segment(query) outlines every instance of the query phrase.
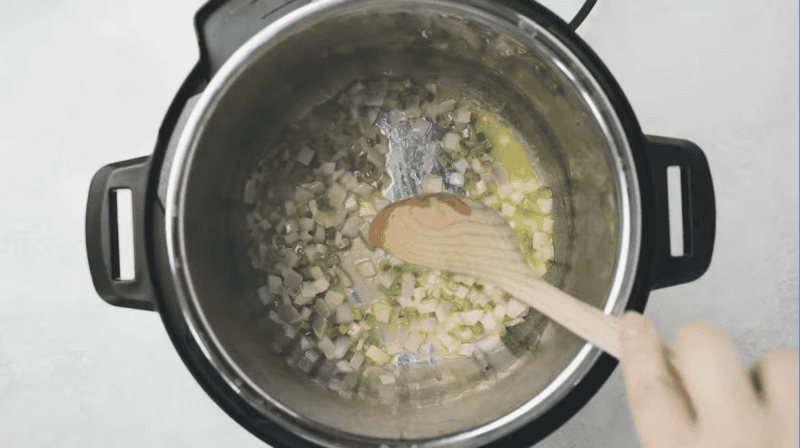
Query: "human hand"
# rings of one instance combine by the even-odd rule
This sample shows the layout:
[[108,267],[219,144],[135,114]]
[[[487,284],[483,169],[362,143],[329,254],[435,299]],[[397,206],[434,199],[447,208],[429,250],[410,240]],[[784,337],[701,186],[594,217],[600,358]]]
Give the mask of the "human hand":
[[676,382],[664,357],[662,343],[652,322],[638,313],[628,311],[621,321],[619,358],[626,384],[632,416],[644,448],[728,448],[747,447],[798,448],[798,349],[774,349],[763,356],[749,372],[744,368],[732,343],[720,328],[708,322],[695,322],[680,329],[675,337],[673,365],[681,378]]

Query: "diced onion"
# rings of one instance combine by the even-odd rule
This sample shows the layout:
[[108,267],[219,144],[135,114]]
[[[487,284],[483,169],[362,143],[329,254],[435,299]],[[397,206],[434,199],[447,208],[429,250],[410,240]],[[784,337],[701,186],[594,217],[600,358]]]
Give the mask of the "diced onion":
[[471,356],[473,353],[475,349],[474,345],[470,343],[467,343],[462,345],[461,349],[458,353],[465,356]]
[[492,330],[497,324],[491,313],[485,313],[479,320],[483,326],[486,330]]
[[498,196],[503,199],[507,198],[511,193],[512,190],[509,184],[503,184],[498,186],[497,191]]
[[486,182],[482,179],[476,183],[476,185],[475,190],[477,194],[481,194],[484,193],[487,189]]
[[381,285],[388,289],[389,288],[391,287],[394,281],[394,277],[392,273],[387,271],[382,273],[378,276],[378,280]]
[[542,226],[542,230],[546,232],[552,232],[553,230],[553,219],[549,217],[545,217],[543,220]]
[[373,302],[372,306],[372,310],[373,314],[378,322],[388,323],[391,315],[392,307],[384,303],[377,302]]
[[443,182],[441,177],[437,175],[431,173],[427,173],[423,176],[422,183],[422,191],[428,193],[437,193],[443,191]]
[[507,327],[511,327],[519,324],[525,321],[521,318],[516,318],[511,320],[510,320],[504,325]]
[[362,220],[359,216],[351,215],[347,219],[341,229],[341,234],[350,238],[352,238],[358,235],[360,228],[362,224]]
[[265,306],[266,306],[274,300],[273,294],[269,292],[269,288],[265,285],[257,289],[257,294],[260,302]]
[[449,315],[450,315],[450,311],[452,307],[452,302],[446,301],[441,301],[435,310],[436,318],[438,322],[444,322]]
[[423,336],[419,333],[414,332],[409,334],[406,338],[402,346],[408,350],[416,351],[424,340]]
[[484,311],[480,309],[472,309],[474,310],[463,311],[459,313],[462,322],[466,325],[473,325],[479,321],[483,315]]
[[345,356],[349,348],[350,342],[350,338],[347,336],[341,336],[337,338],[334,344],[334,348],[333,355],[334,359],[339,359]]
[[246,204],[252,204],[255,202],[256,192],[256,182],[254,179],[246,180],[244,187],[243,202]]
[[309,166],[315,154],[310,148],[305,147],[296,158],[297,161],[307,166]]
[[330,284],[326,278],[322,277],[322,278],[315,280],[312,284],[316,293],[319,293],[324,292],[329,288]]
[[422,300],[416,309],[421,313],[425,314],[427,313],[431,313],[435,312],[439,304],[439,299],[429,299],[425,300]]
[[287,269],[283,271],[284,283],[288,288],[293,289],[299,289],[302,281],[302,275],[291,269]]
[[341,372],[352,372],[353,368],[350,364],[350,363],[344,360],[339,360],[336,364],[337,369]]
[[448,179],[450,184],[457,186],[463,186],[464,182],[464,177],[462,173],[458,172],[452,172],[451,174],[450,172]]
[[351,191],[347,196],[344,203],[344,208],[348,213],[352,213],[358,209],[358,203],[354,195]]
[[268,282],[269,292],[273,294],[281,294],[281,290],[283,281],[280,277],[273,275],[268,275]]
[[328,175],[332,175],[334,173],[336,164],[334,163],[336,162],[326,162],[321,165],[321,170],[322,174]]
[[324,300],[317,300],[314,306],[314,310],[320,315],[326,318],[331,314],[330,308]]
[[471,122],[471,113],[467,108],[462,108],[455,111],[454,119],[455,123],[461,124],[465,124]]
[[473,170],[476,174],[480,174],[484,171],[482,166],[480,160],[476,158],[472,158],[474,159],[471,159],[471,165]]
[[435,318],[426,318],[421,321],[421,327],[422,331],[427,333],[431,333],[435,331],[437,326],[437,319]]
[[324,300],[328,307],[332,309],[336,308],[343,303],[345,298],[345,294],[337,291],[329,290],[326,293]]
[[468,163],[466,159],[461,159],[456,162],[452,165],[458,170],[459,173],[464,174],[466,170],[469,166],[469,161]]
[[374,345],[370,345],[366,350],[365,355],[374,361],[377,365],[383,365],[387,363],[390,359],[388,355],[382,350]]
[[351,280],[350,276],[346,273],[338,266],[334,266],[333,270],[342,283],[345,288],[349,288],[353,286],[352,280]]
[[491,353],[504,345],[498,336],[494,334],[491,334],[478,341],[474,343],[475,347],[479,349],[485,353]]
[[515,214],[516,212],[516,207],[511,204],[507,203],[503,203],[501,207],[501,211],[504,216],[511,216]]
[[309,232],[314,230],[315,224],[314,220],[310,218],[304,217],[299,220],[299,229],[306,232]]
[[540,198],[537,202],[538,205],[542,212],[546,214],[549,214],[552,210],[553,201],[552,198]]
[[335,347],[333,341],[326,336],[322,336],[317,344],[319,348],[328,359],[334,359],[334,353]]
[[326,193],[330,201],[331,206],[338,208],[342,206],[346,198],[347,194],[347,189],[342,185],[338,183],[333,183]]
[[352,173],[346,172],[340,177],[339,181],[346,189],[350,191],[354,191],[358,187],[359,183],[356,177]]
[[430,127],[430,123],[423,118],[417,118],[414,122],[411,129],[410,133],[419,137],[421,137],[427,132]]
[[[326,242],[325,241],[326,237],[325,233],[325,229],[324,226],[318,226],[316,229],[314,236],[314,240],[320,243]],[[319,252],[319,248],[318,246],[318,250]],[[322,246],[325,247],[327,246]]]
[[377,273],[373,264],[371,260],[367,259],[362,260],[355,265],[356,270],[359,275],[365,278],[369,278],[374,277]]
[[396,377],[390,373],[387,373],[379,375],[379,378],[382,384],[394,384],[396,381]]
[[358,352],[355,352],[357,353],[354,353],[350,361],[349,362],[350,366],[354,369],[359,369],[363,363],[364,359],[365,361],[365,357],[362,353]]
[[348,303],[343,303],[336,308],[336,319],[339,324],[348,324],[353,322],[354,318],[351,307]]
[[312,277],[316,280],[322,279],[325,278],[324,274],[322,270],[319,266],[312,266],[309,270],[310,273]]
[[514,318],[519,317],[528,307],[527,305],[515,299],[510,299],[506,313],[509,317]]
[[404,273],[402,276],[401,291],[401,295],[403,298],[410,299],[414,292],[414,276],[409,273]]
[[442,146],[444,150],[449,151],[456,151],[459,147],[461,136],[456,133],[448,132],[450,133],[446,133],[442,139]]
[[391,200],[384,198],[378,198],[373,201],[374,208],[376,211],[380,211],[384,209],[391,204]]
[[318,314],[312,323],[312,328],[318,338],[322,337],[327,327],[327,320]]

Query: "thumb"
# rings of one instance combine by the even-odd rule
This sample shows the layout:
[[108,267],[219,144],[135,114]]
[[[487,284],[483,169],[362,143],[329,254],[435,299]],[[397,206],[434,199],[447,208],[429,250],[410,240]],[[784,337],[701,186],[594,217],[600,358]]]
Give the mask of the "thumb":
[[662,446],[665,440],[679,440],[688,435],[688,426],[682,412],[682,405],[671,393],[666,385],[667,374],[664,363],[660,339],[652,322],[637,312],[628,312],[621,318],[619,340],[620,344],[619,355],[623,375],[625,380],[632,417],[644,446]]

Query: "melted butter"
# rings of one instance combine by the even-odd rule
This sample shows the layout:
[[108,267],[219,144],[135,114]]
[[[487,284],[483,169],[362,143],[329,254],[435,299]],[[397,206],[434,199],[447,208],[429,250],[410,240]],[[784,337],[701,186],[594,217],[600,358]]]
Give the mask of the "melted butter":
[[[475,127],[477,132],[482,132],[492,144],[490,155],[495,161],[501,163],[507,173],[509,182],[518,181],[525,183],[533,179],[537,185],[541,185],[537,176],[535,168],[527,154],[520,139],[512,132],[511,128],[493,114],[481,108],[473,108],[477,115]],[[545,215],[533,215],[525,213],[518,208],[514,214],[503,217],[510,222],[515,222],[514,231],[520,241],[530,241],[534,232],[543,228]],[[521,249],[526,259],[530,265],[534,266],[534,250],[522,243]],[[542,197],[550,197],[549,192],[540,190],[526,194],[526,200],[535,201]]]

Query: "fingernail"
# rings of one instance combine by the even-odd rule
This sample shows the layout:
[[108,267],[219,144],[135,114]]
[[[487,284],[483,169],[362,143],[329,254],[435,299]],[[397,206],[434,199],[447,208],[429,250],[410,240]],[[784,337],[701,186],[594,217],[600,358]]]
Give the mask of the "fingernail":
[[628,338],[632,338],[640,336],[646,331],[647,325],[646,318],[637,312],[627,312],[623,318],[622,327],[623,325],[623,337]]

